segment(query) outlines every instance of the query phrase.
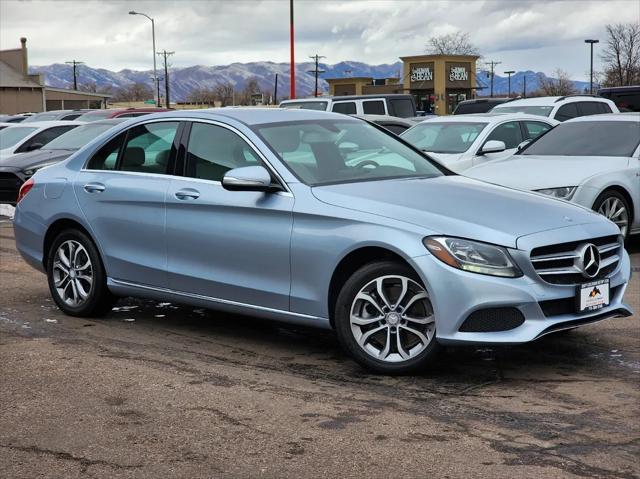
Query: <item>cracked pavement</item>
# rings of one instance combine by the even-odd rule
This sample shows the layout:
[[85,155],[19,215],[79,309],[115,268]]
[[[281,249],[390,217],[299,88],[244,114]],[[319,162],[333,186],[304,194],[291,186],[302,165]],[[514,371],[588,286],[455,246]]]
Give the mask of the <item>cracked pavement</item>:
[[[0,220],[0,478],[229,478],[381,477],[429,478],[640,478],[640,316],[602,322],[518,347],[448,349],[433,367],[416,376],[392,378],[368,374],[341,352],[331,332],[291,327],[174,304],[128,299],[120,301],[108,317],[97,320],[66,317],[50,301],[45,276],[28,267],[16,253],[11,223]],[[637,312],[640,308],[640,240],[629,243],[635,273],[625,299]]]

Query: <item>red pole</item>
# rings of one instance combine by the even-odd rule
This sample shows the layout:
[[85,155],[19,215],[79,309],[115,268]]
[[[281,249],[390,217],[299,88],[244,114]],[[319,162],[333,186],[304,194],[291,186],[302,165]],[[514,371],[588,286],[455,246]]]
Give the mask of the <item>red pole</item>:
[[290,99],[296,99],[295,76],[295,67],[294,44],[294,13],[293,0],[290,0]]

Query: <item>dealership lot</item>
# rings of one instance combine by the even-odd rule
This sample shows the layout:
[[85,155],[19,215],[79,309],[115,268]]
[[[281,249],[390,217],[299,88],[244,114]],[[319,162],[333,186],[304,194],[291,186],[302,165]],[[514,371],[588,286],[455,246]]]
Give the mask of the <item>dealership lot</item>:
[[[571,477],[638,478],[640,381],[639,316],[611,320],[519,347],[459,349],[445,354],[436,367],[417,376],[393,378],[368,374],[341,352],[333,336],[327,332],[293,328],[171,304],[136,300],[122,300],[105,320],[90,320],[64,316],[51,302],[44,275],[29,268],[16,252],[10,220],[0,219],[0,404],[0,469],[8,477],[307,477],[351,475],[363,477],[505,477]],[[637,312],[640,307],[640,243],[636,237],[628,246],[635,272],[625,298]]]

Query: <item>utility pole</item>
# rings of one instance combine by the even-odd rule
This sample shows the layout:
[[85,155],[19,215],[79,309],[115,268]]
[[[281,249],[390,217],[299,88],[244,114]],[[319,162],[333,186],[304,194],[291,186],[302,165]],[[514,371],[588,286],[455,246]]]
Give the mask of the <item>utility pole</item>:
[[599,39],[586,39],[585,42],[586,43],[590,44],[590,94],[593,94],[593,47],[595,43],[599,43]]
[[73,76],[74,90],[77,90],[77,66],[84,64],[84,62],[73,60],[72,61],[68,61],[64,62],[67,64],[71,64],[73,67]]
[[278,74],[276,73],[275,75],[274,92],[273,100],[275,105],[279,104],[278,103],[277,101],[278,89]]
[[526,90],[527,80],[526,73],[523,78],[523,98],[526,98]]
[[508,75],[508,98],[510,98],[511,94],[511,75],[516,72],[514,71],[505,71],[504,73]]
[[290,0],[290,99],[296,99],[295,71],[295,66],[294,43],[294,7],[293,0]]
[[164,50],[156,54],[162,56],[164,61],[165,83],[165,102],[166,108],[170,109],[170,92],[169,77],[168,68],[167,57],[172,55],[175,53],[174,51],[168,52]]
[[314,59],[315,63],[315,69],[313,70],[308,71],[308,73],[314,73],[315,77],[315,82],[314,97],[318,97],[318,77],[319,73],[323,73],[326,71],[324,70],[319,69],[319,59],[323,58],[327,58],[325,56],[321,56],[317,54],[313,56],[310,56],[311,59]]
[[491,70],[490,71],[490,97],[493,97],[494,73],[495,66],[496,66],[502,63],[503,62],[499,62],[491,61],[492,62],[487,62],[484,64],[490,65]]

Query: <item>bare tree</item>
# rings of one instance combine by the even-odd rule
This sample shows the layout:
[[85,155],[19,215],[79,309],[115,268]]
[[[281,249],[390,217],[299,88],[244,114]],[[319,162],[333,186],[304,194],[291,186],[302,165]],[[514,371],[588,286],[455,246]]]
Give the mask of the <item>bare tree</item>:
[[479,55],[479,51],[475,45],[471,42],[469,34],[458,31],[454,33],[435,36],[429,38],[426,48],[427,54],[442,55]]
[[216,85],[214,89],[216,98],[221,104],[221,106],[228,106],[234,104],[235,94],[235,88],[233,84],[227,80]]
[[640,83],[640,24],[636,23],[607,25],[606,29],[608,37],[605,44],[605,49],[601,56],[602,61],[605,63],[604,73],[605,77],[603,84],[606,86],[626,86]]
[[206,87],[201,87],[193,90],[188,94],[187,99],[188,102],[206,104],[210,106],[214,106],[216,101],[216,92],[214,88]]
[[153,98],[153,91],[149,86],[143,83],[133,83],[133,84],[120,88],[115,92],[112,98],[112,102],[133,101],[144,101]]
[[[558,68],[553,72],[553,78],[540,74],[538,76],[539,93],[543,96],[564,96],[578,93],[574,83],[569,77],[568,73]],[[534,93],[529,96],[536,96]]]

